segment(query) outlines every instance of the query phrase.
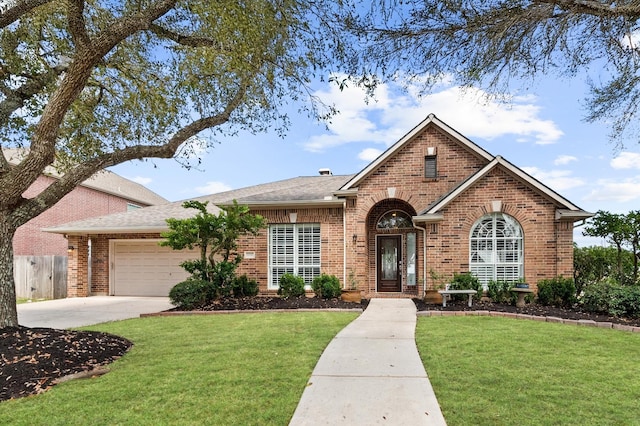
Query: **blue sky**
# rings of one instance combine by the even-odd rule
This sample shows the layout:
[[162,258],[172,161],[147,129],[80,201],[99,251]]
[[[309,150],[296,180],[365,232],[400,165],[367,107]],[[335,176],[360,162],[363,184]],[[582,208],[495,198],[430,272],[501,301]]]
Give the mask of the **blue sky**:
[[[174,160],[157,160],[128,163],[112,168],[114,172],[142,184],[171,201],[298,176],[315,175],[320,168],[330,168],[334,174],[346,174],[358,172],[378,155],[431,113],[494,155],[501,155],[587,211],[606,210],[622,214],[637,209],[640,199],[640,144],[626,140],[626,149],[620,150],[608,140],[609,129],[606,123],[589,124],[584,122],[583,100],[587,94],[586,84],[578,79],[564,80],[540,78],[534,86],[520,88],[508,101],[488,100],[478,88],[465,90],[443,83],[431,95],[421,97],[391,84],[380,86],[375,100],[365,101],[364,93],[352,86],[341,92],[330,84],[317,85],[316,93],[326,104],[335,104],[340,113],[327,124],[317,123],[305,116],[291,112],[292,126],[285,139],[273,134],[243,134],[225,139],[202,155],[199,170],[185,170]],[[574,238],[579,245],[602,244],[598,240],[584,238],[577,229]]]

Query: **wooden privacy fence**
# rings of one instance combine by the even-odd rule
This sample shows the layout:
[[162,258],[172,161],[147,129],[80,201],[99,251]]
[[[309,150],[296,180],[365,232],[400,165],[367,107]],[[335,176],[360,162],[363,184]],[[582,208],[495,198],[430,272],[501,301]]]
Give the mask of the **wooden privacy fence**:
[[15,256],[14,261],[14,275],[16,287],[16,294],[19,298],[42,299],[55,299],[66,298],[67,294],[67,256]]

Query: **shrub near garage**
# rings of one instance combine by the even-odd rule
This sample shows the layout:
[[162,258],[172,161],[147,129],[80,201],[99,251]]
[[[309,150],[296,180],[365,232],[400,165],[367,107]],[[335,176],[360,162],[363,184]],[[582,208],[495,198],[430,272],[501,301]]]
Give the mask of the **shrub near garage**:
[[340,297],[342,291],[340,283],[338,278],[334,275],[321,274],[321,275],[315,278],[312,283],[312,288],[318,298],[330,299]]
[[189,310],[200,308],[208,304],[210,301],[215,299],[216,293],[216,287],[212,282],[204,280],[194,279],[189,279],[179,283],[172,288],[169,293],[169,296],[171,303],[180,309]]

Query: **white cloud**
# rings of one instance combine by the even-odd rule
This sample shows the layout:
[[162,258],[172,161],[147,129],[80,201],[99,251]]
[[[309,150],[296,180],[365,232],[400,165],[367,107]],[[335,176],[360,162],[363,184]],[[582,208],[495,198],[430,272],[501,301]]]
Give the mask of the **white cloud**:
[[222,182],[211,181],[207,182],[205,186],[201,186],[194,188],[197,193],[207,195],[228,191],[232,189],[231,187]]
[[572,171],[566,170],[554,170],[548,171],[542,170],[536,167],[522,167],[522,170],[529,174],[555,191],[560,192],[585,185],[586,182],[580,178],[572,176]]
[[396,86],[381,84],[376,93],[376,99],[365,102],[365,92],[357,87],[348,87],[341,91],[333,84],[328,89],[314,93],[327,104],[333,104],[340,112],[328,125],[329,133],[313,136],[304,145],[308,151],[320,152],[332,147],[348,143],[361,142],[390,145],[402,137],[405,133],[423,120],[430,113],[434,113],[441,119],[466,136],[490,139],[509,135],[519,142],[532,142],[538,144],[547,144],[555,142],[564,134],[553,121],[540,118],[540,108],[536,103],[535,96],[513,97],[510,103],[499,99],[489,99],[486,93],[479,89],[473,88],[448,87],[436,93],[420,97],[418,92],[410,90],[403,92]]
[[371,162],[375,160],[383,151],[378,149],[372,148],[366,148],[359,153],[358,156],[359,159],[367,162]]
[[640,199],[640,176],[626,179],[620,181],[616,181],[611,179],[599,179],[595,185],[597,187],[584,198],[589,201],[596,201],[623,202],[627,202]]
[[138,183],[142,185],[146,185],[150,184],[153,180],[153,179],[148,177],[136,176],[137,177],[127,178],[128,179],[132,181]]
[[622,152],[619,156],[611,160],[610,164],[612,168],[617,169],[640,169],[640,153],[626,152]]
[[559,155],[554,161],[554,165],[564,165],[568,164],[573,161],[577,161],[578,160],[575,156],[565,155]]

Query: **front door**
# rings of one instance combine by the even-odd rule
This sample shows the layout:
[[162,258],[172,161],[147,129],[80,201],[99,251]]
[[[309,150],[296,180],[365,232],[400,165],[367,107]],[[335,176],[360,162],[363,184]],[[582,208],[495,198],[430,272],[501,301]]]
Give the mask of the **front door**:
[[401,235],[387,236],[378,236],[377,253],[377,277],[378,281],[377,292],[401,292],[401,266],[402,262],[401,247]]

